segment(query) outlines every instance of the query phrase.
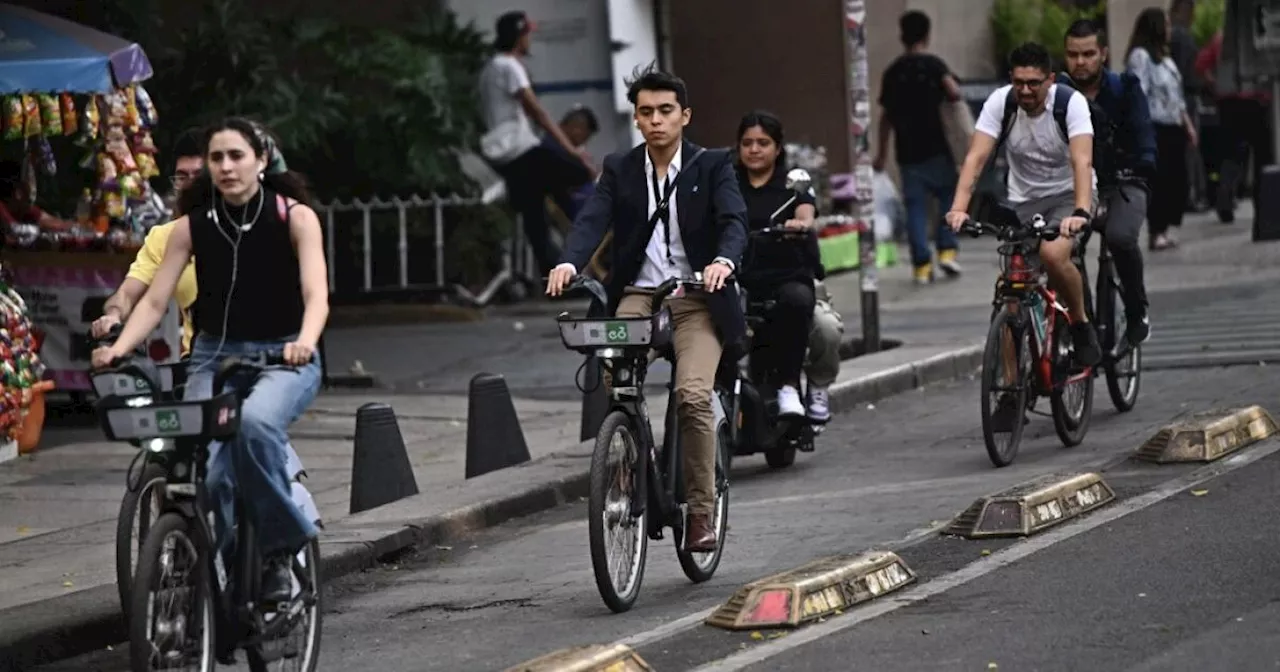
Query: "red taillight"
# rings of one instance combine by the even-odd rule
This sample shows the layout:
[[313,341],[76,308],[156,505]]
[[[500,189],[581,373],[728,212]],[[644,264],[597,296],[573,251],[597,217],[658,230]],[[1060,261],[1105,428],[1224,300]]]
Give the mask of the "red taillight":
[[158,339],[151,342],[148,347],[148,354],[153,361],[162,362],[170,358],[172,351],[166,342],[162,339]]

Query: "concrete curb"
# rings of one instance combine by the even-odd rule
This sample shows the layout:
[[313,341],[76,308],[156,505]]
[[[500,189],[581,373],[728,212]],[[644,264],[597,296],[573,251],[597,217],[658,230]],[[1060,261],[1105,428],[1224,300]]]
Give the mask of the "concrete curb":
[[[549,481],[510,488],[504,495],[415,520],[382,526],[357,520],[346,526],[341,521],[322,535],[322,577],[325,582],[375,566],[381,558],[417,546],[441,545],[519,517],[536,514],[588,496],[588,461],[580,460],[581,464]],[[102,649],[127,640],[127,630],[120,613],[115,585],[106,585],[0,611],[0,672],[17,671]],[[830,390],[833,412],[847,412],[859,406],[917,388],[966,376],[981,366],[982,347],[962,347],[833,385]],[[567,459],[564,455],[553,455],[485,476],[495,476],[541,463]],[[343,533],[355,534],[355,539],[343,538]]]

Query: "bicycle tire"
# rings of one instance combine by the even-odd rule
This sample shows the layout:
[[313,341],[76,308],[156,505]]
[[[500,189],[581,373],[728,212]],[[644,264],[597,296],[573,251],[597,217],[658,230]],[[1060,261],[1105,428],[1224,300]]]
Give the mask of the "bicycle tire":
[[[1016,314],[1004,309],[992,320],[984,349],[983,364],[980,386],[981,392],[980,408],[984,443],[989,458],[995,467],[1005,467],[1012,463],[1016,457],[1025,424],[1031,365],[1030,360],[1030,335],[1024,326],[1019,325]],[[1021,383],[1013,394],[1016,413],[1009,435],[1008,446],[1002,451],[997,444],[993,418],[994,410],[991,406],[991,396],[997,385],[996,377],[1000,368],[1001,350],[1001,338],[1006,325],[1015,341],[1016,352],[1015,379]]]
[[140,476],[138,489],[132,490],[126,488],[117,518],[116,540],[116,582],[125,623],[129,622],[132,605],[132,589],[135,567],[133,552],[136,547],[140,552],[146,536],[146,530],[143,525],[139,526],[136,542],[133,527],[139,511],[139,503],[143,495],[158,482],[162,486],[166,481],[166,474],[161,465],[147,461]]
[[[1133,374],[1125,377],[1132,382],[1126,391],[1117,368],[1117,362],[1110,362],[1103,367],[1103,371],[1109,395],[1113,405],[1119,413],[1130,412],[1135,406],[1141,389],[1141,344],[1133,346],[1131,353]],[[1111,353],[1124,335],[1119,328],[1119,312],[1117,308],[1123,304],[1119,288],[1115,282],[1104,274],[1098,279],[1099,321],[1105,321],[1107,335],[1102,345],[1106,352]]]
[[162,515],[150,529],[139,555],[138,566],[134,577],[131,613],[128,625],[130,637],[130,659],[132,672],[149,672],[154,669],[151,665],[152,642],[149,636],[152,587],[160,577],[161,557],[165,540],[175,533],[186,538],[195,554],[195,570],[188,575],[194,583],[194,593],[204,620],[202,638],[203,642],[199,668],[203,672],[212,672],[216,666],[215,653],[215,615],[213,609],[213,592],[207,557],[209,550],[207,542],[200,533],[193,533],[193,521],[176,512],[170,512]]
[[[719,565],[722,558],[728,526],[727,522],[729,509],[729,484],[728,480],[730,463],[731,441],[727,422],[722,419],[716,429],[716,449],[715,482],[716,493],[714,523],[717,541],[715,550],[709,553],[696,553],[683,550],[680,545],[685,534],[673,535],[678,561],[687,578],[694,583],[702,583],[712,578]],[[714,403],[720,403],[717,397]],[[702,556],[701,563],[698,556]]]
[[[313,602],[304,609],[310,613],[307,639],[300,654],[303,658],[303,665],[299,668],[300,672],[314,672],[318,663],[322,630],[323,601],[319,570],[320,560],[320,548],[318,538],[308,543],[304,549],[305,555],[305,568],[313,587]],[[269,672],[274,660],[267,660],[260,645],[246,647],[246,655],[248,666],[251,672]],[[296,669],[290,666],[286,669]]]
[[[628,588],[620,592],[614,585],[611,576],[604,524],[611,474],[609,458],[613,436],[621,429],[627,432],[630,443],[637,453],[642,450],[632,417],[624,411],[614,410],[606,416],[597,435],[591,461],[588,504],[588,533],[593,572],[598,591],[602,599],[612,612],[621,613],[630,610],[638,596],[643,580],[648,542],[647,526],[650,506],[645,506],[645,513],[632,521],[633,529],[638,531],[635,555],[630,561],[632,573]],[[648,497],[647,493],[635,493],[633,472],[632,489],[633,496]]]

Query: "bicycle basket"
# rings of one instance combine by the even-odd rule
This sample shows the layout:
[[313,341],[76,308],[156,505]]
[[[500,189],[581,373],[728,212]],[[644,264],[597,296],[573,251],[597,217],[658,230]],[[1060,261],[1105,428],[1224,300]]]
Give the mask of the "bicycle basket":
[[620,317],[583,319],[564,316],[558,318],[561,339],[566,348],[581,351],[590,351],[607,347],[640,347],[658,349],[666,347],[671,341],[673,327],[670,309],[665,306],[652,316],[625,318]]
[[1034,282],[1042,272],[1042,266],[1040,257],[1037,251],[1028,249],[1024,243],[1005,243],[999,247],[1000,269],[1001,277],[1011,282]]
[[233,436],[240,427],[240,403],[236,393],[230,391],[206,400],[156,403],[150,395],[117,396],[113,395],[102,398],[97,405],[100,422],[108,439],[112,441],[134,441],[157,438],[193,437],[219,439]]

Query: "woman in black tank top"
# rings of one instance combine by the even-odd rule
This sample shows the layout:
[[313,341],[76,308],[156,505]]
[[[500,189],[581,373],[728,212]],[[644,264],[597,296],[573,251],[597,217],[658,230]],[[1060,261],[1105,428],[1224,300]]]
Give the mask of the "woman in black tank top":
[[315,526],[293,503],[286,455],[289,425],[311,404],[319,389],[321,373],[316,347],[328,315],[328,286],[321,227],[301,176],[289,171],[269,132],[248,120],[232,118],[210,127],[205,134],[207,170],[181,193],[179,212],[191,213],[176,220],[165,254],[154,281],[129,317],[117,342],[92,353],[95,369],[131,352],[156,328],[168,306],[181,273],[194,253],[198,291],[195,307],[196,338],[192,344],[186,398],[211,397],[212,378],[224,358],[266,351],[281,352],[294,369],[266,371],[255,380],[230,380],[228,385],[253,385],[242,409],[240,431],[234,441],[211,451],[208,485],[220,515],[218,537],[224,539],[233,515],[233,493],[238,489],[254,519],[260,547],[267,559],[261,599],[265,602],[289,600],[291,588],[290,557],[318,533]]

